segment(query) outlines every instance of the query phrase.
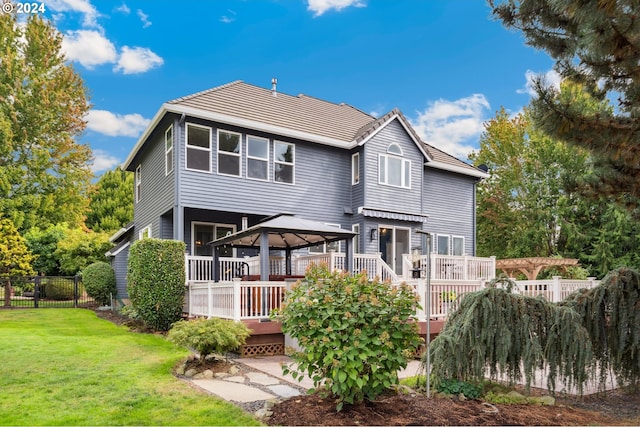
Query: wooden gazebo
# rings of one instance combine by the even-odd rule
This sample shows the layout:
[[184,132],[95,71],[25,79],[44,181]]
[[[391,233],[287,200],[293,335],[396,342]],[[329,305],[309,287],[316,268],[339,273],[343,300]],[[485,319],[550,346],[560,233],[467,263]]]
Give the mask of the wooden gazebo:
[[540,272],[541,271],[546,268],[553,267],[559,267],[564,268],[578,264],[578,259],[546,257],[531,257],[527,258],[500,259],[496,260],[496,269],[501,270],[510,277],[514,277],[516,273],[521,272],[526,276],[528,280],[535,280]]

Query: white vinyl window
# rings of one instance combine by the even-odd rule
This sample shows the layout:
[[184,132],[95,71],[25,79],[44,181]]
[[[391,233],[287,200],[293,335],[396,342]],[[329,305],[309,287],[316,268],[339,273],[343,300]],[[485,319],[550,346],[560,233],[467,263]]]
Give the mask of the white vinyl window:
[[352,185],[357,185],[360,181],[360,174],[359,153],[354,153],[352,156]]
[[172,172],[174,167],[173,144],[173,127],[171,124],[165,133],[165,171],[166,175]]
[[[309,247],[309,253],[325,253],[329,251],[333,251],[338,252],[340,251],[340,240],[335,242],[327,243],[321,243],[314,246]],[[341,224],[325,223],[325,225],[334,226],[332,227],[341,228]]]
[[[207,243],[236,232],[236,226],[232,224],[222,224],[199,222],[192,222],[192,232],[191,239],[193,255],[200,256],[209,256],[213,255],[213,247]],[[220,247],[220,257],[234,257],[234,248],[230,247]]]
[[274,181],[276,182],[294,184],[295,168],[295,144],[276,141],[274,143]]
[[151,224],[150,224],[145,227],[139,232],[139,240],[145,239],[147,238],[151,238],[152,236]]
[[138,166],[135,171],[135,199],[138,203],[141,199],[141,186],[142,182],[141,171],[141,165],[138,165]]
[[392,143],[388,148],[386,154],[379,154],[379,183],[381,184],[405,188],[411,188],[411,161],[402,157],[403,155],[401,148],[398,144]]
[[268,171],[269,155],[269,139],[247,135],[247,178],[268,181],[269,177]]
[[437,249],[437,253],[441,255],[449,255],[460,256],[464,255],[464,237],[458,236],[448,235],[444,235],[438,234],[436,242]]
[[211,128],[189,123],[186,126],[186,169],[189,170],[211,172]]
[[221,130],[218,130],[217,136],[218,168],[218,173],[224,175],[241,176],[241,134],[233,132]]

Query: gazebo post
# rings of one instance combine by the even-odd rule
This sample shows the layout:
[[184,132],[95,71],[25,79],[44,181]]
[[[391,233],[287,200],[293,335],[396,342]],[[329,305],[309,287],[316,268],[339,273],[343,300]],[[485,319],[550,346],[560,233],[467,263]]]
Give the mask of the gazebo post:
[[219,246],[213,246],[213,267],[212,265],[213,281],[215,282],[219,282],[220,280],[219,251]]
[[285,274],[288,276],[292,275],[292,266],[291,249],[286,247],[285,252]]
[[267,230],[262,230],[260,234],[260,281],[269,281],[269,238]]

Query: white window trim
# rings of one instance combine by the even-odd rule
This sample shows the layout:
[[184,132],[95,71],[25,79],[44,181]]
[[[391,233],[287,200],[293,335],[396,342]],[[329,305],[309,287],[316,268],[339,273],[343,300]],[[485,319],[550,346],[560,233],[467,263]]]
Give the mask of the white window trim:
[[141,198],[141,187],[142,183],[141,170],[141,165],[138,165],[135,171],[135,197],[136,203],[140,202]]
[[[247,135],[246,142],[247,146],[246,153],[246,175],[247,179],[260,181],[267,182],[269,181],[270,173],[269,161],[271,148],[271,144],[269,138],[260,137],[252,135]],[[264,161],[267,165],[267,172],[266,179],[257,178],[249,176],[249,160],[251,159],[260,161]],[[266,141],[267,145],[267,157],[263,158],[250,155],[249,146],[249,138],[257,139]]]
[[[218,128],[216,134],[216,152],[217,174],[219,175],[237,177],[242,177],[242,151],[243,141],[242,134],[237,132],[227,130]],[[235,153],[224,151],[220,151],[220,134],[221,132],[239,136],[239,151],[237,154]],[[231,174],[220,172],[220,154],[227,156],[238,157],[238,174]]]
[[353,254],[360,253],[361,232],[360,234],[360,224],[353,224],[351,228],[354,233],[358,233],[352,238]]
[[[237,230],[237,226],[234,224],[217,223],[198,221],[191,221],[191,254],[195,255],[195,226],[198,225],[210,226],[213,227],[213,231],[214,239],[215,240],[216,227],[221,227],[232,228],[234,234]],[[236,255],[236,250],[237,249],[233,248],[233,257],[237,256]]]
[[[296,148],[294,143],[282,141],[274,140],[274,174],[273,178],[275,183],[286,185],[295,185],[295,176]],[[279,143],[287,145],[291,145],[293,148],[293,162],[289,163],[289,162],[280,161],[276,160],[275,155],[276,150],[275,145]],[[287,182],[277,181],[275,178],[275,165],[277,164],[289,165],[292,166],[292,182]]]
[[352,156],[351,166],[352,172],[352,185],[354,185],[359,184],[360,180],[360,158],[359,153],[354,153]]
[[[379,184],[393,187],[407,189],[411,189],[411,160],[395,155],[392,155],[384,153],[380,153],[379,156],[378,169],[378,182]],[[402,183],[400,186],[388,183],[389,171],[389,165],[388,158],[395,158],[401,160],[401,179]],[[380,175],[380,165],[384,160],[385,176],[385,181],[382,181]],[[408,183],[404,181],[406,181],[405,177],[408,177]],[[406,172],[408,167],[408,173]]]
[[[433,248],[432,247],[432,252],[438,254],[439,252],[438,237],[447,237],[447,253],[441,255],[458,256],[465,256],[465,237],[458,235],[452,235],[443,233],[435,234],[435,240],[434,238],[435,244]],[[462,254],[458,255],[453,255],[453,239],[462,239]]]
[[[212,173],[211,167],[212,145],[211,137],[212,139],[212,128],[210,127],[188,122],[185,125],[185,170],[206,173]],[[197,169],[188,167],[188,149],[204,151],[207,151],[209,155],[208,170]],[[188,141],[189,127],[197,127],[202,129],[206,129],[209,133],[209,149],[197,146],[189,145]]]
[[[138,236],[139,240],[143,240],[145,238],[152,238],[152,224],[150,224],[146,226],[138,233]],[[144,238],[145,232],[147,232],[147,236],[145,237]]]
[[[168,176],[174,169],[174,161],[175,161],[173,153],[175,152],[174,148],[174,144],[173,125],[170,125],[165,132],[165,176]],[[171,130],[171,136],[170,140],[172,145],[167,149],[167,142],[168,140],[167,135]],[[169,154],[170,151],[172,160],[170,164],[166,161]]]

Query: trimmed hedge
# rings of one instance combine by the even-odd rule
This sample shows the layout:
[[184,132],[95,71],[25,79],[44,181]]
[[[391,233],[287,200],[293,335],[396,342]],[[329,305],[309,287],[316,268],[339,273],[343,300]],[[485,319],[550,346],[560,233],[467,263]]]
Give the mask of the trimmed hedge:
[[116,295],[117,291],[115,273],[112,267],[106,262],[99,261],[89,265],[82,270],[82,278],[87,294],[97,302],[102,305],[107,305],[111,303],[111,297]]
[[180,241],[147,238],[137,241],[130,248],[128,264],[128,280],[127,289],[132,304],[142,320],[150,327],[156,330],[163,331],[169,330],[172,324],[180,319],[183,311],[185,290],[185,278],[184,261],[185,243]]

